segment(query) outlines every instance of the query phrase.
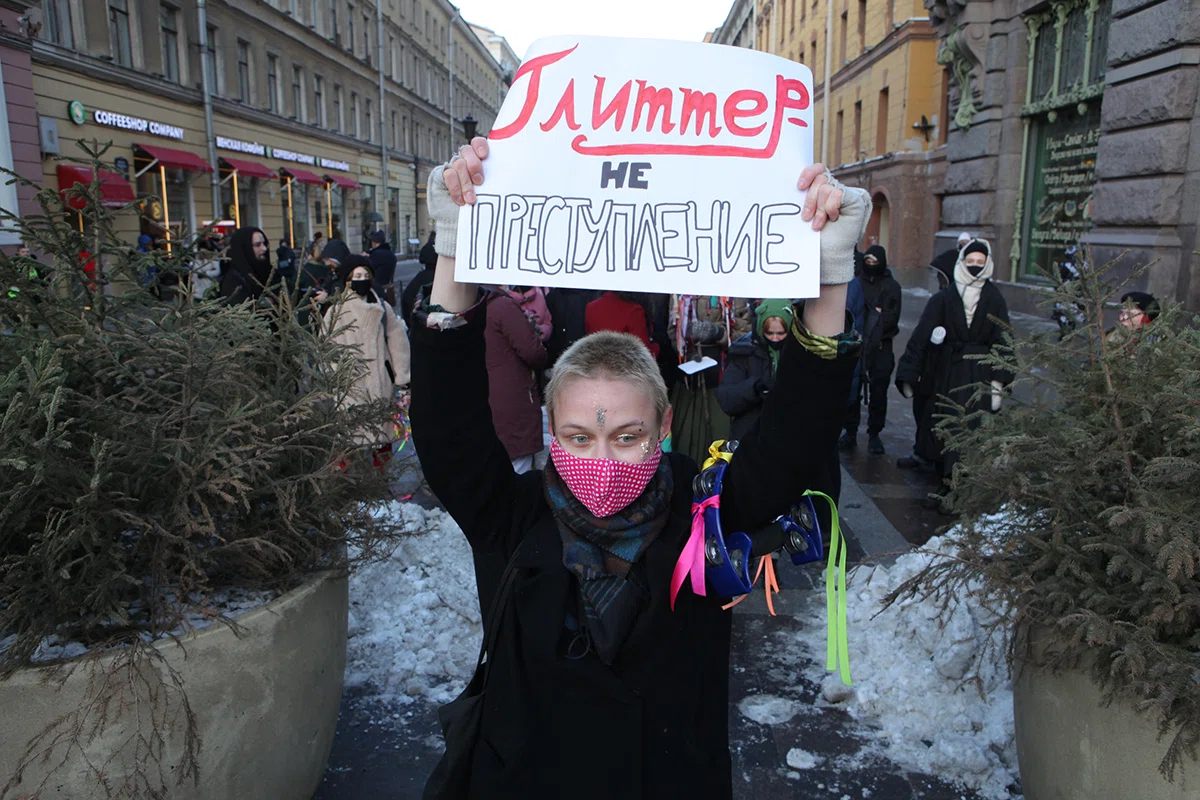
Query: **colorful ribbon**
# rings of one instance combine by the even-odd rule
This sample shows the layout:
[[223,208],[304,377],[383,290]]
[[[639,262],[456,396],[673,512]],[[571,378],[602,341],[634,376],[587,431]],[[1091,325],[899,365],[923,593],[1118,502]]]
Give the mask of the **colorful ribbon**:
[[827,494],[809,489],[804,495],[825,498],[831,509],[831,537],[826,570],[827,651],[827,671],[838,671],[843,684],[852,687],[849,659],[847,616],[847,591],[846,587],[847,545],[841,532],[836,503]]
[[[752,583],[752,587],[757,584],[759,577],[765,574],[764,588],[768,610],[771,616],[777,616],[773,604],[773,594],[779,594],[780,590],[776,578],[773,558],[769,554],[761,557]],[[748,596],[749,592],[722,606],[722,610],[728,610],[740,603]]]
[[692,591],[698,596],[706,596],[705,569],[705,532],[704,513],[709,508],[719,508],[719,495],[714,495],[701,502],[693,504],[691,533],[675,566],[671,580],[670,607],[674,611],[675,599],[686,579],[690,576]]

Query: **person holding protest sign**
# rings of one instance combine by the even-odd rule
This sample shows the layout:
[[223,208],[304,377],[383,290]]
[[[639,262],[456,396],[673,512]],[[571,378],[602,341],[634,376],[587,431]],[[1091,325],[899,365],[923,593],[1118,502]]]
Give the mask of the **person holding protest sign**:
[[[428,484],[463,530],[474,552],[484,619],[487,640],[486,695],[467,695],[470,725],[447,729],[447,753],[426,790],[426,797],[448,797],[445,781],[465,781],[464,795],[474,798],[562,796],[567,789],[573,798],[687,797],[696,800],[725,800],[733,795],[728,735],[731,616],[693,573],[692,590],[672,591],[692,523],[692,485],[698,467],[688,455],[661,452],[674,415],[656,364],[641,341],[624,333],[597,333],[579,340],[559,358],[546,395],[554,441],[546,470],[515,475],[489,413],[485,334],[492,305],[480,302],[477,286],[455,282],[455,238],[446,234],[437,240],[440,261],[431,292],[414,316],[412,419],[417,449]],[[861,238],[871,207],[866,191],[843,187],[818,163],[803,170],[797,183],[804,196],[800,218],[820,232],[820,295],[796,307],[781,348],[774,387],[764,402],[760,417],[729,463],[718,499],[722,523],[729,531],[755,531],[792,507],[834,447],[860,342],[845,324],[845,284],[853,277],[853,244]],[[473,203],[483,180],[488,141],[478,137],[449,164],[435,169],[428,180],[430,210],[443,232],[455,230],[460,206]],[[444,711],[463,714],[462,704]]]

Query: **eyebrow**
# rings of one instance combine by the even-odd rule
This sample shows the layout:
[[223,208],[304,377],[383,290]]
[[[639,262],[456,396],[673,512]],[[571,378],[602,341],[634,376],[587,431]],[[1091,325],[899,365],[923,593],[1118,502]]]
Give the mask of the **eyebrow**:
[[[640,420],[638,421],[631,421],[619,426],[609,428],[610,431],[622,431],[629,428],[645,428],[645,422]],[[568,430],[570,429],[589,432],[591,428],[575,423],[568,423],[561,426],[560,430]]]

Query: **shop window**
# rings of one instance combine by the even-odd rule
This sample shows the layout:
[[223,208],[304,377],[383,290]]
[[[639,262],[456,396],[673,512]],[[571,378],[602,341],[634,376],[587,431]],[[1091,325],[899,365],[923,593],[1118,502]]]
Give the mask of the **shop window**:
[[178,41],[178,10],[172,6],[163,3],[160,7],[160,34],[162,50],[162,70],[163,76],[166,80],[177,83],[180,81]]
[[331,238],[344,240],[345,201],[344,190],[331,186],[327,195],[329,204],[328,211],[327,235]]
[[310,234],[311,228],[308,215],[308,193],[306,185],[293,180],[285,180],[281,194],[282,206],[282,217],[283,229],[293,247],[302,248],[307,252],[310,242]]
[[234,220],[240,226],[250,226],[261,227],[258,193],[261,185],[260,180],[239,175],[237,179],[237,193],[234,192],[232,178],[223,181],[221,185],[221,219]]
[[279,58],[275,55],[267,55],[267,73],[268,107],[271,112],[276,113],[281,113],[280,102],[279,73]]
[[1022,114],[1029,123],[1016,221],[1018,227],[1013,246],[1014,258],[1021,257],[1020,275],[1040,281],[1062,257],[1066,247],[1077,244],[1092,227],[1091,209],[1104,87],[1104,72],[1111,8],[1111,0],[1100,0],[1090,14],[1087,0],[1069,0],[1024,18],[1028,39],[1028,68],[1032,76]]
[[150,166],[150,160],[139,157],[135,159],[135,173],[141,173],[136,179],[137,198],[154,198],[146,204],[141,219],[141,233],[151,236],[155,240],[163,239],[174,241],[184,238],[191,227],[192,193],[190,174],[181,169]]
[[132,52],[128,0],[108,0],[110,42],[113,61],[121,66],[132,67]]
[[71,0],[44,0],[43,7],[45,30],[45,38],[53,43],[70,48],[74,47],[71,4]]
[[248,104],[252,103],[251,90],[250,46],[248,42],[239,39],[237,43],[237,68],[239,100],[244,103]]

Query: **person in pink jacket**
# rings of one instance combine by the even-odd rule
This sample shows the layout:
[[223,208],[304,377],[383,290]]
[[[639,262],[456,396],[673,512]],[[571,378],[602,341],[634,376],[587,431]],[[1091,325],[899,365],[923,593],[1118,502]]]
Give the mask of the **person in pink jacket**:
[[553,330],[551,313],[548,309],[544,292],[539,287],[519,286],[507,286],[505,291],[521,308],[527,317],[537,330],[540,340],[544,345],[549,339]]

